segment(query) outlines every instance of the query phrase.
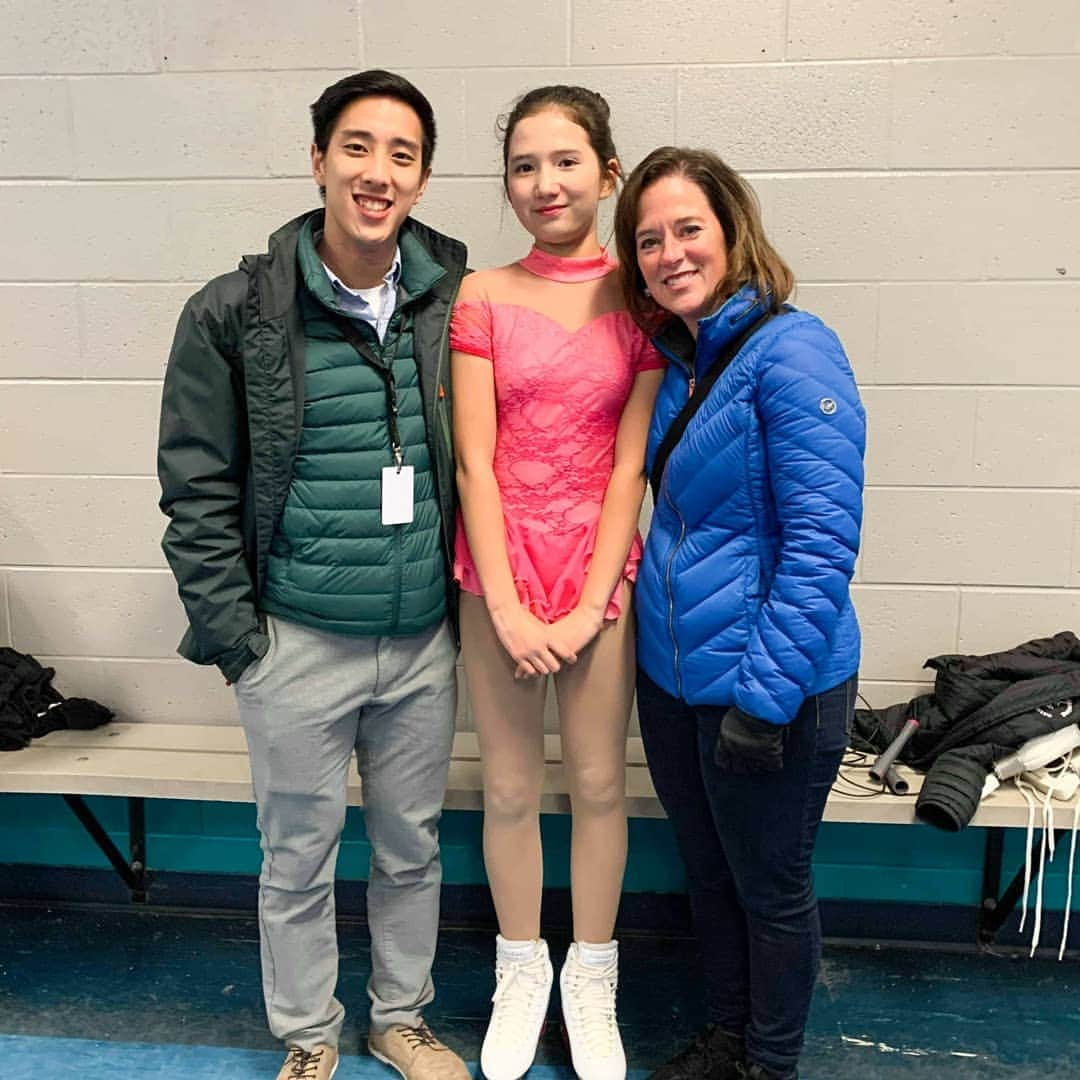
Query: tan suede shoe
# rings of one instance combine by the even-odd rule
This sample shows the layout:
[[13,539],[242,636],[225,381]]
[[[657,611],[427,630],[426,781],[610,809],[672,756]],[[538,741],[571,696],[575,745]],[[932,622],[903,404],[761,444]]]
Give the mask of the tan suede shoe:
[[290,1046],[286,1059],[278,1075],[276,1080],[330,1080],[337,1068],[338,1062],[338,1053],[333,1047],[318,1044],[312,1051],[306,1051],[298,1046]]
[[374,1057],[393,1068],[406,1080],[471,1080],[467,1067],[460,1057],[436,1038],[422,1020],[417,1026],[394,1025],[382,1033],[369,1032],[368,1049]]

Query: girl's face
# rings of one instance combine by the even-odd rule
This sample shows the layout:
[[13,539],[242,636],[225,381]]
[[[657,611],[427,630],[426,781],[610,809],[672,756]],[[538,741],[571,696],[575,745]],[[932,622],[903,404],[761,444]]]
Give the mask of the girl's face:
[[727,246],[723,228],[702,188],[678,173],[660,178],[642,192],[639,200],[635,244],[638,267],[650,294],[657,304],[683,320],[692,334],[697,337],[697,321],[712,313],[716,294],[728,272]]
[[586,256],[597,253],[600,247],[596,231],[598,202],[612,194],[617,163],[613,160],[603,169],[586,131],[559,108],[551,107],[526,117],[517,123],[510,136],[507,165],[507,192],[512,207],[522,225],[533,237],[538,248],[548,253],[563,256]]

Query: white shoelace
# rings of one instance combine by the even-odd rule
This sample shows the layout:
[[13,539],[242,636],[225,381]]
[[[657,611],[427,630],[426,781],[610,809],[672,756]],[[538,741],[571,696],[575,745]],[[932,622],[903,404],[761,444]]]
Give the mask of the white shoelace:
[[1052,795],[1048,792],[1045,797],[1020,777],[1016,777],[1014,782],[1028,806],[1028,823],[1025,841],[1027,849],[1025,856],[1025,873],[1021,920],[1019,930],[1023,932],[1027,917],[1027,909],[1032,873],[1032,851],[1035,829],[1035,810],[1042,808],[1043,828],[1040,844],[1039,864],[1035,874],[1036,890],[1031,950],[1031,956],[1036,951],[1041,933],[1043,878],[1048,848],[1052,862],[1053,854],[1053,838],[1051,801]]
[[1058,954],[1058,960],[1062,961],[1066,949],[1073,892],[1073,880],[1078,829],[1080,829],[1080,796],[1073,796],[1076,800],[1074,811],[1071,838],[1067,885],[1067,895],[1065,909],[1063,932]]
[[[569,976],[572,992],[569,1003],[573,1011],[574,1026],[580,1033],[591,1053],[599,1057],[609,1057],[619,1053],[619,1043],[615,1004],[618,966],[617,959],[604,967],[593,970],[579,962]],[[569,1004],[564,996],[564,1008]]]
[[[1028,808],[1028,822],[1026,836],[1025,872],[1020,931],[1024,931],[1032,872],[1032,850],[1034,837],[1036,809],[1042,810],[1042,831],[1039,863],[1036,873],[1036,890],[1034,920],[1029,956],[1034,956],[1041,939],[1043,904],[1043,885],[1046,862],[1052,862],[1055,854],[1053,788],[1042,794],[1019,775],[1014,782],[1024,798]],[[1063,932],[1058,952],[1059,961],[1063,959],[1066,947],[1072,899],[1077,833],[1080,828],[1080,794],[1073,795],[1074,805]],[[1061,774],[1067,770],[1078,771],[1071,750],[1060,766],[1052,770],[1052,774]]]
[[1028,820],[1025,838],[1025,868],[1024,885],[1022,897],[1022,909],[1019,930],[1022,934],[1026,922],[1029,891],[1031,876],[1031,852],[1033,844],[1034,830],[1034,818],[1036,806],[1033,789],[1019,776],[1014,779],[1014,784],[1025,800],[1028,810]]
[[496,962],[496,988],[492,997],[494,1006],[491,1025],[497,1038],[501,1041],[508,1039],[515,1040],[521,1037],[520,1026],[522,1014],[531,1018],[538,1009],[541,998],[545,998],[550,989],[544,954],[539,952],[527,961]]
[[1031,948],[1029,955],[1033,957],[1041,938],[1043,906],[1043,889],[1045,878],[1045,867],[1048,860],[1052,862],[1054,854],[1054,839],[1052,801],[1052,792],[1047,792],[1041,803],[1043,824],[1036,892],[1036,907]]

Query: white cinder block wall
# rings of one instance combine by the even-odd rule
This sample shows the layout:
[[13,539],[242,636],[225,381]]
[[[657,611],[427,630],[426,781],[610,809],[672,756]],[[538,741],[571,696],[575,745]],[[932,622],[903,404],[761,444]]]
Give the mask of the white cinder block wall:
[[750,6],[691,0],[676,5],[615,0],[435,4],[427,0],[269,0],[223,4],[207,0],[7,0],[0,52],[0,639],[58,666],[61,688],[109,702],[127,719],[230,721],[233,703],[219,676],[174,657],[184,621],[160,550],[154,456],[159,389],[174,321],[184,297],[317,199],[307,171],[308,105],[328,82],[367,65],[401,69],[433,98],[441,131],[433,182],[420,216],[468,241],[476,267],[518,256],[527,244],[500,198],[494,119],[521,90],[550,81],[579,81],[609,96],[625,165],[669,141],[712,146],[752,178],[764,205],[768,229],[800,279],[799,301],[836,325],[852,357],[871,419],[865,537],[855,593],[865,633],[864,690],[876,704],[904,698],[923,680],[922,659],[939,651],[985,651],[1080,625],[1080,3],[1076,0],[979,0],[762,0]]

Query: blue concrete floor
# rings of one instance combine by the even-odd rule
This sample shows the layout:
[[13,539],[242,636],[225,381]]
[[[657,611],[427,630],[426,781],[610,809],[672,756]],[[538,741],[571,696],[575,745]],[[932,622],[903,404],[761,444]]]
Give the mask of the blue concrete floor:
[[[53,908],[24,905],[0,906],[0,1075],[113,1080],[118,1076],[159,1077],[165,1080],[270,1080],[281,1062],[281,1052],[265,1028],[259,987],[257,928],[252,916],[109,908]],[[808,1080],[893,1080],[949,1076],[950,1080],[1080,1076],[1080,981],[1075,961],[1033,960],[891,947],[878,949],[829,944],[809,1025],[802,1075]],[[639,1080],[690,1037],[700,1022],[694,943],[683,937],[623,936],[619,1017],[631,1066]],[[436,971],[437,1000],[426,1015],[433,1029],[469,1061],[476,1062],[487,1013],[493,940],[489,932],[470,929],[443,931]],[[340,1079],[389,1080],[389,1071],[363,1054],[368,940],[362,922],[345,922],[340,929],[342,961],[339,993],[350,1012],[343,1038]],[[554,1022],[544,1037],[532,1080],[554,1080],[572,1075]],[[553,954],[560,955],[567,941],[552,937]]]

